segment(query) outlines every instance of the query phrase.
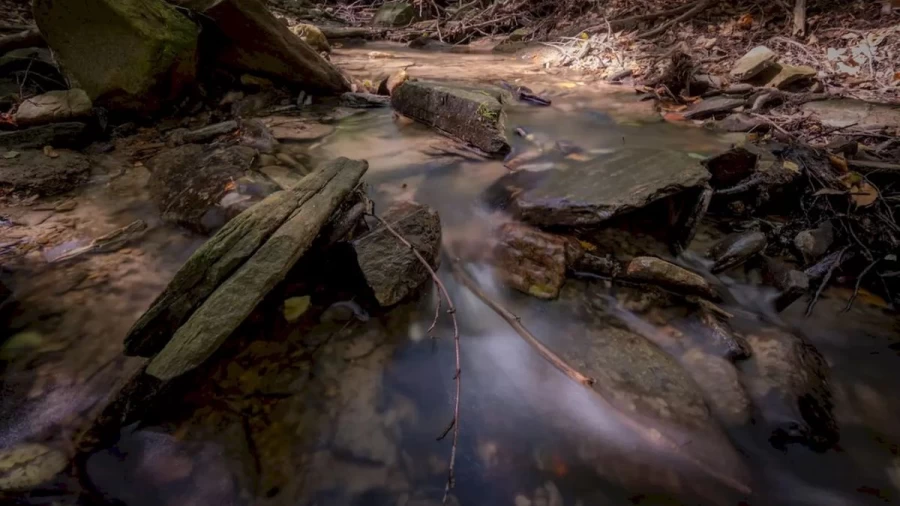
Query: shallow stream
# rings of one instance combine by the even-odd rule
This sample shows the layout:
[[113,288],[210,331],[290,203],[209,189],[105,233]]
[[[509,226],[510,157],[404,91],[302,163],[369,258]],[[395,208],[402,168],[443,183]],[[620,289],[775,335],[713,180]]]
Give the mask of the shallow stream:
[[[768,308],[775,292],[760,285],[753,270],[719,276],[734,300],[723,308],[736,316],[735,326],[749,335],[770,328],[790,329],[815,345],[827,361],[840,442],[823,453],[799,445],[773,446],[759,401],[735,421],[707,409],[711,387],[695,377],[687,356],[692,336],[670,332],[684,312],[678,304],[646,305],[640,289],[616,288],[599,279],[570,279],[558,301],[541,302],[498,285],[489,266],[474,264],[463,266],[490,295],[517,314],[533,334],[579,369],[621,385],[659,416],[629,413],[608,402],[610,394],[579,385],[539,356],[507,323],[457,281],[446,257],[439,272],[458,308],[461,349],[460,437],[451,502],[462,505],[573,506],[644,504],[732,504],[809,505],[879,504],[900,501],[900,402],[892,392],[900,382],[900,328],[895,314],[877,296],[862,296],[850,312],[841,312],[851,291],[840,287],[827,290],[809,319],[803,299],[779,315]],[[129,505],[244,504],[396,506],[438,505],[443,495],[452,438],[436,441],[454,415],[454,347],[451,324],[445,316],[431,338],[426,331],[434,317],[435,290],[390,312],[332,321],[319,311],[316,321],[284,322],[281,297],[309,294],[315,283],[298,281],[274,294],[154,420],[123,429],[119,443],[92,456],[85,467],[94,494]],[[3,394],[0,404],[0,447],[42,442],[71,456],[71,441],[97,402],[136,365],[118,358],[124,334],[202,239],[161,223],[145,194],[146,170],[110,156],[126,173],[100,168],[92,186],[78,194],[74,230],[86,238],[141,217],[152,231],[129,249],[61,266],[46,261],[58,244],[51,240],[24,261],[15,283],[23,307],[11,319],[19,348],[4,345]],[[579,158],[548,155],[525,163],[531,171],[580,162],[623,148],[684,151],[700,157],[723,150],[739,139],[665,121],[631,91],[544,73],[535,62],[481,54],[424,53],[382,45],[335,52],[335,62],[364,79],[400,67],[419,78],[521,83],[554,100],[551,108],[517,105],[509,111],[508,128],[523,127],[537,138],[581,147]],[[481,193],[508,170],[502,163],[447,151],[448,141],[423,126],[396,119],[390,109],[374,109],[344,118],[330,136],[298,146],[312,163],[340,156],[365,159],[371,164],[365,179],[378,210],[397,200],[414,199],[440,211],[445,247],[478,248],[497,216],[486,209]],[[71,503],[80,486],[73,479],[24,500],[32,504]],[[706,224],[682,260],[702,269],[699,257],[723,231]],[[326,283],[340,268],[309,272],[297,270]],[[766,374],[740,364],[742,382]],[[529,141],[513,135],[515,154],[530,150]],[[51,238],[58,217],[43,224]]]

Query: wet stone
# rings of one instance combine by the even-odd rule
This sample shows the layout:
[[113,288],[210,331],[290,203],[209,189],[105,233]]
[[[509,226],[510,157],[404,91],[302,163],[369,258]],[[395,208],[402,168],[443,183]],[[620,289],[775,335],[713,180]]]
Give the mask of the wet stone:
[[263,119],[263,122],[270,131],[272,136],[279,141],[306,141],[315,140],[327,136],[334,132],[335,128],[334,126],[313,122],[304,119],[284,116],[274,116]]
[[633,282],[653,284],[674,292],[689,295],[694,295],[714,299],[719,298],[713,289],[702,276],[674,264],[655,257],[638,257],[629,262],[622,276],[626,280]]
[[218,228],[251,203],[259,200],[266,195],[253,195],[252,185],[242,189],[235,182],[249,171],[256,154],[253,149],[243,146],[234,146],[210,149],[200,145],[190,144],[161,152],[146,163],[153,175],[150,180],[150,193],[161,209],[164,220],[179,224],[202,233],[208,233]]
[[733,234],[728,236],[713,246],[708,253],[708,257],[714,261],[712,272],[718,273],[741,265],[765,250],[767,243],[766,235],[758,231]]
[[719,96],[704,100],[689,107],[682,115],[687,119],[704,119],[718,114],[730,112],[739,107],[744,106],[746,101],[742,98],[731,98],[723,96]]
[[730,426],[740,426],[749,422],[752,408],[749,397],[740,382],[738,371],[732,363],[725,359],[704,353],[702,350],[696,348],[685,353],[681,360],[687,371],[704,391],[707,400],[715,415]]
[[701,308],[699,315],[699,335],[703,342],[703,346],[708,352],[733,362],[750,358],[752,351],[745,338],[733,330],[726,321],[707,308]]
[[[384,227],[380,226],[368,234],[356,240],[353,244],[361,270],[377,301],[384,307],[393,306],[406,298],[430,278],[429,273],[412,252]],[[413,202],[401,202],[388,209],[382,217],[388,223],[401,235],[412,244],[433,268],[437,266],[441,242],[441,228],[439,214],[429,207]]]
[[565,280],[567,257],[566,253],[567,245],[563,238],[520,223],[508,223],[501,226],[497,232],[497,244],[494,249],[493,259],[499,278],[510,287],[538,298],[553,299],[557,297]]
[[814,262],[823,256],[829,249],[834,241],[834,228],[830,221],[827,221],[822,223],[814,229],[802,231],[798,233],[794,240],[794,245],[801,254],[804,260],[808,263]]
[[56,150],[57,156],[53,158],[47,156],[41,151],[30,151],[22,151],[17,157],[8,159],[0,156],[0,192],[10,192],[17,195],[24,196],[34,194],[44,196],[56,195],[67,192],[79,186],[87,181],[90,175],[90,164],[88,159],[79,153],[65,150]]
[[747,337],[754,355],[748,363],[743,379],[755,404],[761,408],[764,419],[771,427],[770,443],[779,448],[784,448],[786,444],[799,443],[817,451],[827,451],[839,440],[839,430],[833,412],[832,396],[829,384],[829,369],[825,360],[813,346],[801,338],[778,329],[760,329]]
[[69,459],[61,452],[40,444],[23,444],[0,449],[0,491],[12,492],[23,491],[34,489],[49,482],[68,466]]
[[769,258],[765,258],[763,262],[762,275],[765,283],[781,291],[775,301],[775,307],[778,312],[782,311],[788,307],[809,291],[810,281],[809,277],[806,273],[796,269],[778,259]]

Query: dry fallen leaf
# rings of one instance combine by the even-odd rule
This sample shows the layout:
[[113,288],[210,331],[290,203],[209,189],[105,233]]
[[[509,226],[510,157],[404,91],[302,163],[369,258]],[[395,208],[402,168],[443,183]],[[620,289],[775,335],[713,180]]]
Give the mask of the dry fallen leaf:
[[747,13],[747,14],[742,15],[737,24],[740,28],[744,29],[748,29],[752,27],[753,23],[753,18],[751,14]]
[[784,168],[796,173],[800,173],[802,171],[801,170],[798,164],[794,162],[790,161],[786,161],[782,164]]
[[670,122],[682,122],[686,119],[682,113],[676,112],[669,112],[663,115],[664,120]]
[[43,151],[44,155],[50,158],[57,158],[60,156],[58,152],[56,152],[52,146],[46,145],[48,146],[44,146]]
[[829,159],[833,167],[842,173],[846,173],[849,172],[849,169],[847,161],[843,157],[835,155],[829,155]]
[[852,198],[855,204],[859,207],[867,207],[875,203],[878,197],[878,191],[871,185],[867,182],[863,181],[855,188],[855,190],[852,194]]

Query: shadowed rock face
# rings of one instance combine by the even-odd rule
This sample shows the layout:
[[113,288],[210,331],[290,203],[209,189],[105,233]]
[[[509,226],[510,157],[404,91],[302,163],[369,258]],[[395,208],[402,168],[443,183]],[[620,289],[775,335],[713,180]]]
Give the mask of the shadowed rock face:
[[407,81],[395,89],[391,97],[391,103],[397,111],[418,121],[438,129],[491,155],[501,156],[506,154],[511,150],[505,132],[506,115],[503,109],[503,101],[508,98],[508,93],[498,88],[462,86],[420,81]]
[[28,151],[21,153],[15,158],[7,159],[0,157],[0,194],[8,191],[22,196],[33,194],[45,196],[64,193],[86,182],[90,174],[90,164],[87,158],[76,152],[58,150],[55,158],[48,157],[42,151]]
[[312,91],[335,94],[349,90],[349,85],[337,69],[324,59],[311,47],[273,15],[260,0],[226,0],[217,2],[212,0],[177,0],[176,3],[201,12],[213,20],[223,39],[219,42],[217,58],[222,64],[240,71],[261,74],[306,87]]
[[[367,282],[380,305],[384,307],[393,306],[404,299],[430,278],[430,274],[413,253],[392,234],[382,226],[354,242],[359,265]],[[412,244],[433,267],[437,266],[441,242],[441,228],[439,214],[429,207],[413,202],[402,202],[390,208],[382,218]]]

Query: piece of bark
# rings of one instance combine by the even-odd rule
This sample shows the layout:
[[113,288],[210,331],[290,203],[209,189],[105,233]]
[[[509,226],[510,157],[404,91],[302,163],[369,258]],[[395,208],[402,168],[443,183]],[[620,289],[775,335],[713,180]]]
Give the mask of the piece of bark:
[[125,352],[129,355],[152,357],[168,343],[172,335],[209,296],[263,246],[266,241],[285,223],[295,210],[303,206],[343,171],[352,174],[366,170],[367,163],[342,158],[330,162],[313,174],[307,177],[291,190],[276,193],[231,220],[196,252],[176,274],[165,290],[132,328],[125,340]]

